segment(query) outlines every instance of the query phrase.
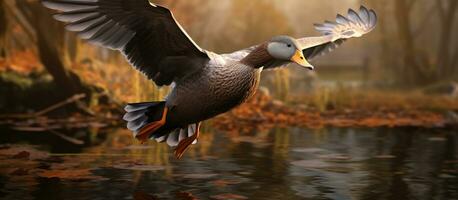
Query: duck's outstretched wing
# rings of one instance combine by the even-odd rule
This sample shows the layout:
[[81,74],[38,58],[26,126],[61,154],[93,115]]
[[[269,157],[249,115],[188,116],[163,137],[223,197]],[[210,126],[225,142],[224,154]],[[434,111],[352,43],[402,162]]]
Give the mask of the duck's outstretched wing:
[[323,34],[323,36],[302,38],[298,40],[303,49],[303,53],[307,60],[310,60],[318,56],[329,52],[335,49],[339,46],[345,41],[350,38],[360,37],[372,31],[375,27],[377,23],[377,15],[373,10],[369,10],[362,5],[359,12],[349,9],[347,17],[343,16],[339,14],[336,18],[336,22],[327,21],[322,24],[315,24],[315,29]]
[[170,10],[161,6],[152,4],[147,0],[42,0],[43,5],[49,8],[61,11],[60,13],[54,15],[55,19],[67,23],[66,28],[71,31],[77,32],[80,37],[94,43],[111,49],[115,49],[121,51],[135,68],[141,71],[149,78],[155,81],[156,85],[168,85],[177,79],[185,75],[196,71],[203,66],[202,63],[209,58],[206,53],[197,45],[193,41],[174,18]]

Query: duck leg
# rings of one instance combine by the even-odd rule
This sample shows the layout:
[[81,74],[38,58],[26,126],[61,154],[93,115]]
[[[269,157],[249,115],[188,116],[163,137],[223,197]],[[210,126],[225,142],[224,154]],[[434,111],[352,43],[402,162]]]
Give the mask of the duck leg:
[[144,126],[135,137],[140,141],[141,141],[142,144],[148,141],[151,135],[152,134],[160,128],[166,124],[166,119],[168,111],[168,109],[169,108],[165,107],[164,108],[161,119],[158,121],[152,122]]
[[175,156],[177,159],[181,159],[183,155],[190,146],[195,140],[199,138],[200,132],[200,128],[201,122],[200,122],[196,124],[196,128],[195,132],[192,136],[182,140],[178,145],[174,152]]

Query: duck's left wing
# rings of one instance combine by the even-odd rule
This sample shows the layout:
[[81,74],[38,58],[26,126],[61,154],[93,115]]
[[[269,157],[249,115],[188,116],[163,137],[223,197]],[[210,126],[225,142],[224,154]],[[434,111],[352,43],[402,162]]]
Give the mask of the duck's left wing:
[[307,60],[310,60],[320,55],[330,52],[338,47],[349,38],[353,38],[360,37],[372,31],[375,27],[377,23],[377,15],[373,10],[369,10],[362,5],[359,12],[349,9],[347,17],[343,16],[339,14],[336,18],[336,22],[332,22],[328,21],[322,24],[315,24],[315,29],[323,34],[323,36],[315,37],[310,37],[302,38],[298,40],[303,49],[303,53]]
[[170,85],[174,80],[200,69],[202,60],[208,59],[208,54],[197,45],[193,41],[174,18],[170,10],[164,7],[150,3],[148,0],[42,0],[43,5],[62,12],[54,15],[55,19],[67,23],[66,29],[76,32],[82,38],[105,47],[121,51],[135,68],[142,72],[149,78],[153,80],[158,85]]

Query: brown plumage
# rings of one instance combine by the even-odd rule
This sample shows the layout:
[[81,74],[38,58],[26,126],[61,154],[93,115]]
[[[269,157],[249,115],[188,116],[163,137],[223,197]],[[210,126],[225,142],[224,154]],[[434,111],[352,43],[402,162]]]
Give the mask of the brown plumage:
[[267,49],[267,43],[263,43],[263,44],[257,46],[253,51],[240,61],[243,64],[257,68],[263,67],[267,64],[273,60],[275,60],[269,53]]

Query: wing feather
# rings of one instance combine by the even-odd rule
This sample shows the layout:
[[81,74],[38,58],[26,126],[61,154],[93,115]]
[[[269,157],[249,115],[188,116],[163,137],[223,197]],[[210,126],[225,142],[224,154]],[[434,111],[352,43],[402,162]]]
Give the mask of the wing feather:
[[[99,45],[112,49],[121,51],[135,68],[142,72],[149,78],[155,81],[157,85],[168,85],[186,74],[193,73],[200,68],[195,66],[196,60],[201,64],[203,60],[208,60],[208,55],[189,36],[175,19],[172,13],[167,8],[152,4],[147,0],[42,0],[43,5],[49,8],[61,11],[53,16],[55,19],[66,23],[66,29],[77,33],[82,38]],[[169,60],[174,60],[174,65],[169,64]],[[177,63],[177,57],[181,59]],[[198,65],[202,67],[205,65]]]
[[50,9],[59,10],[65,12],[69,12],[81,10],[90,9],[95,9],[98,7],[96,3],[98,2],[95,0],[80,1],[64,0],[56,0],[54,1],[43,1],[43,5]]
[[332,51],[337,48],[345,41],[350,38],[360,37],[372,31],[375,27],[377,23],[377,16],[374,10],[369,10],[365,7],[361,6],[358,13],[352,9],[349,9],[347,16],[345,16],[338,14],[336,17],[336,22],[325,21],[324,23],[320,24],[315,24],[315,29],[320,32],[324,36],[318,37],[311,37],[299,39],[299,43],[302,45],[303,49],[304,56],[309,60]]
[[54,15],[54,17],[56,20],[68,23],[73,22],[79,21],[85,19],[92,18],[90,17],[101,15],[98,13],[93,11],[95,11],[94,9],[90,9],[84,10],[84,9],[78,12],[69,12],[65,14],[58,14]]

